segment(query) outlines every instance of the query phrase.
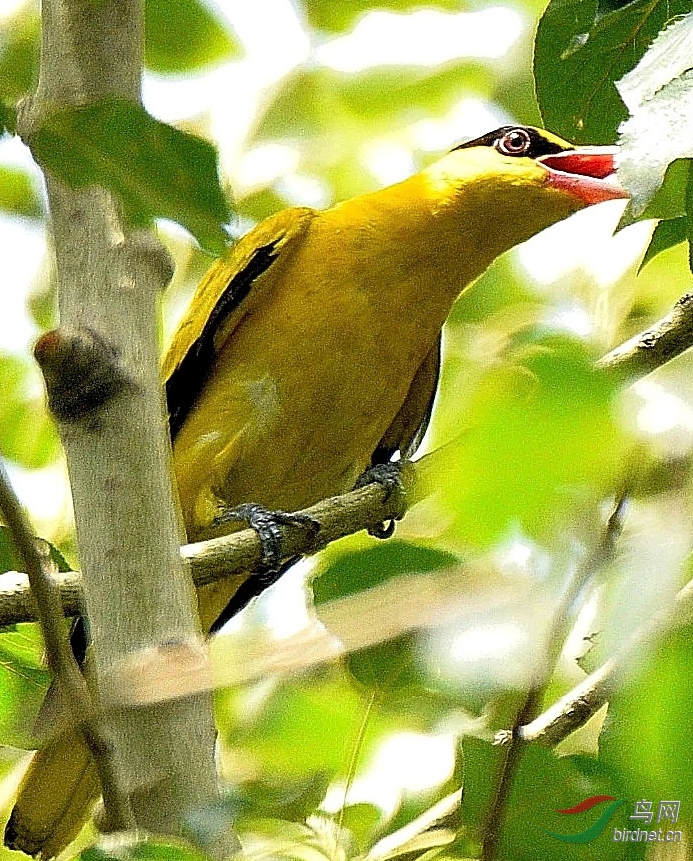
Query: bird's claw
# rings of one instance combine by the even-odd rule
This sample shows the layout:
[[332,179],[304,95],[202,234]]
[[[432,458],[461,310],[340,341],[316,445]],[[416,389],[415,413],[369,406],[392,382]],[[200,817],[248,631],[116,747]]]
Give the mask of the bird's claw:
[[[354,485],[354,490],[372,483],[378,483],[386,490],[385,501],[389,500],[394,492],[405,497],[407,490],[404,479],[404,475],[409,467],[409,461],[402,460],[394,462],[390,461],[383,463],[374,464],[365,470]],[[395,520],[400,518],[393,518],[387,521],[369,527],[367,531],[371,536],[381,539],[386,539],[392,536],[395,530]]]
[[215,518],[214,525],[216,526],[231,522],[242,522],[255,531],[261,543],[261,556],[257,574],[261,575],[277,571],[282,561],[283,553],[283,534],[280,527],[286,525],[302,527],[313,535],[319,530],[319,524],[309,515],[271,510],[255,503],[245,503],[232,508],[226,509]]

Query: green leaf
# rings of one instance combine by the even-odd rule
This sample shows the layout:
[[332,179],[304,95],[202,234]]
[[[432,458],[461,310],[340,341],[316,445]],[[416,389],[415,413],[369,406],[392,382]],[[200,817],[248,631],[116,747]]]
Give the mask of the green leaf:
[[[379,585],[402,575],[437,571],[459,564],[459,558],[448,552],[396,540],[387,543],[343,554],[332,563],[329,568],[315,579],[313,584],[315,603],[318,608],[327,601],[355,594]],[[415,636],[408,634],[349,655],[347,665],[352,675],[364,686],[381,691],[398,687],[405,687],[416,683],[415,660],[417,645]]]
[[534,67],[537,97],[545,126],[577,143],[610,143],[614,141],[619,124],[628,114],[613,83],[634,67],[667,21],[690,11],[690,0],[636,0],[614,11],[600,15],[598,0],[551,0],[539,24],[535,44]]
[[6,134],[14,134],[16,122],[16,111],[1,99],[0,100],[0,139]]
[[112,99],[79,108],[63,110],[48,116],[32,141],[32,150],[38,162],[74,188],[100,183],[120,197],[129,222],[141,225],[156,217],[177,221],[189,230],[206,249],[220,254],[226,246],[227,236],[224,226],[229,221],[229,209],[218,180],[215,148],[208,142],[155,120],[138,105],[122,99]]
[[377,181],[368,168],[366,153],[379,143],[393,144],[405,153],[412,153],[412,164],[416,167],[416,153],[410,130],[418,121],[439,121],[459,103],[461,91],[482,97],[492,97],[494,82],[493,69],[478,62],[455,62],[436,69],[413,67],[377,67],[351,75],[325,68],[300,68],[290,77],[257,125],[254,142],[281,141],[300,147],[301,158],[299,170],[302,175],[317,178],[330,192],[326,198],[340,200],[372,190]]
[[27,749],[34,748],[33,727],[50,682],[50,674],[42,664],[43,646],[39,625],[35,623],[21,623],[0,632],[0,743]]
[[600,739],[600,758],[607,767],[620,769],[624,774],[630,798],[652,800],[655,820],[659,801],[668,799],[681,800],[679,823],[665,827],[680,828],[689,833],[693,823],[693,808],[689,802],[693,788],[693,773],[681,753],[693,733],[693,713],[688,706],[690,694],[687,678],[693,655],[693,628],[687,626],[669,634],[637,660],[630,661],[628,675],[621,686],[610,698],[610,716]]
[[111,842],[107,848],[96,846],[83,850],[78,857],[82,861],[209,861],[208,856],[182,841],[174,841],[163,837],[158,838],[133,834],[124,836],[117,842]]
[[25,171],[12,167],[0,165],[0,209],[19,215],[33,217],[40,217],[43,213],[43,208],[32,179]]
[[5,20],[0,28],[0,92],[5,100],[14,102],[34,88],[38,78],[38,70],[40,39],[40,17],[34,8],[27,6],[12,17]]
[[238,58],[242,54],[239,45],[232,37],[228,29],[207,4],[196,0],[147,0],[145,10],[145,62],[148,69],[160,73],[184,73],[198,70],[208,66]]
[[631,117],[620,127],[620,148],[618,178],[631,194],[629,210],[634,216],[639,216],[652,199],[664,180],[667,168],[678,159],[690,159],[693,155],[691,140],[693,133],[693,124],[686,116],[693,111],[693,73],[689,73],[668,83],[643,105],[637,107]]
[[523,334],[503,366],[490,368],[481,378],[461,420],[462,428],[457,439],[435,455],[439,468],[433,482],[445,515],[451,521],[450,532],[458,541],[481,547],[489,546],[518,528],[541,541],[581,501],[611,490],[621,454],[623,438],[610,407],[616,384],[594,370],[593,361],[581,341],[544,333],[539,329]]
[[[8,527],[0,525],[0,573],[4,573],[10,571],[20,571],[24,569],[18,556],[11,538],[11,533]],[[66,572],[71,570],[71,567],[62,554],[55,546],[38,538],[42,542],[47,546],[50,557],[60,572]]]
[[36,397],[29,394],[32,384],[39,379],[38,369],[24,358],[0,353],[0,449],[5,456],[26,467],[39,468],[46,466],[56,459],[59,451],[59,444],[55,427],[46,410],[43,397]]
[[660,253],[688,239],[688,220],[686,216],[680,216],[680,217],[660,222],[653,233],[651,240],[640,267],[641,269],[655,257]]
[[358,593],[382,584],[404,574],[436,571],[459,564],[459,558],[452,553],[395,539],[386,543],[342,554],[313,581],[314,602],[317,607],[326,602]]

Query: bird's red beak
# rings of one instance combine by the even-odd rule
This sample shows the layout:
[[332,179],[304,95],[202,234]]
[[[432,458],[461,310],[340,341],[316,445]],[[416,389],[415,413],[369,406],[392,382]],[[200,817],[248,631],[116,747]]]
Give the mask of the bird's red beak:
[[546,184],[573,194],[586,205],[590,205],[608,200],[629,198],[629,194],[620,184],[616,177],[615,157],[618,152],[618,147],[582,147],[540,157],[536,160],[547,170]]

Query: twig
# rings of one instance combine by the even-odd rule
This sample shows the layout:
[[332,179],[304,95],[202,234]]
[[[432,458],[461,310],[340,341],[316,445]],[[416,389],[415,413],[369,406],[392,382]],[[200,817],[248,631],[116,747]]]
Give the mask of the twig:
[[47,660],[67,704],[75,724],[79,726],[97,764],[105,798],[109,800],[109,811],[113,827],[121,831],[132,825],[133,820],[127,799],[120,791],[111,754],[111,746],[101,730],[98,716],[84,678],[73,655],[63,621],[63,611],[59,590],[52,578],[54,566],[47,552],[43,551],[34,537],[2,463],[0,461],[0,508],[25,567],[42,630]]
[[592,576],[613,554],[622,526],[622,520],[627,494],[624,490],[618,498],[599,543],[570,577],[552,613],[552,620],[546,635],[546,645],[537,676],[518,710],[513,728],[498,734],[495,741],[506,746],[506,756],[500,767],[495,797],[484,818],[481,861],[493,861],[497,858],[502,827],[508,807],[512,786],[527,739],[520,731],[521,727],[531,722],[535,716],[548,684],[552,676],[563,645],[567,617],[571,606]]
[[517,733],[523,740],[537,742],[547,746],[554,746],[588,721],[607,701],[613,691],[617,677],[632,659],[634,653],[659,632],[670,630],[678,626],[690,623],[693,612],[693,580],[687,583],[675,596],[673,613],[669,607],[657,614],[631,636],[621,647],[618,652],[584,679],[572,690],[535,719],[519,728]]
[[687,293],[678,300],[669,314],[649,328],[636,335],[598,360],[596,366],[604,371],[621,373],[625,376],[642,377],[663,365],[693,346],[693,293]]

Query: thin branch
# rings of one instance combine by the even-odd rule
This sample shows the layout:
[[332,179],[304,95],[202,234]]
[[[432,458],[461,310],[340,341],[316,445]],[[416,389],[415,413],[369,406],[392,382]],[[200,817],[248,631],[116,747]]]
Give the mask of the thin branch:
[[576,687],[536,718],[518,729],[518,734],[522,739],[540,743],[547,746],[554,746],[582,726],[607,702],[615,687],[618,677],[631,663],[635,654],[657,634],[668,631],[690,622],[693,617],[693,579],[675,595],[673,610],[668,608],[656,614],[630,637],[613,656],[579,683]]
[[26,570],[42,631],[48,664],[65,699],[74,722],[80,728],[97,764],[105,798],[108,802],[112,827],[123,830],[133,826],[134,822],[126,796],[120,792],[115,770],[110,743],[103,733],[99,721],[99,711],[95,708],[84,677],[73,655],[64,623],[60,591],[53,579],[55,565],[34,537],[2,463],[0,461],[0,508]]
[[518,710],[512,730],[498,733],[496,741],[505,746],[506,755],[499,767],[496,795],[485,814],[483,830],[482,861],[496,861],[503,825],[509,804],[512,786],[528,739],[519,730],[534,719],[552,677],[565,640],[566,626],[570,608],[585,586],[599,569],[612,557],[622,529],[622,521],[627,495],[624,490],[618,498],[598,544],[570,576],[552,612],[551,623],[546,633],[545,644],[535,680],[526,694]]
[[668,362],[693,346],[693,293],[687,293],[678,300],[669,314],[650,327],[608,353],[597,361],[596,366],[604,371],[620,373],[628,377],[642,377]]

